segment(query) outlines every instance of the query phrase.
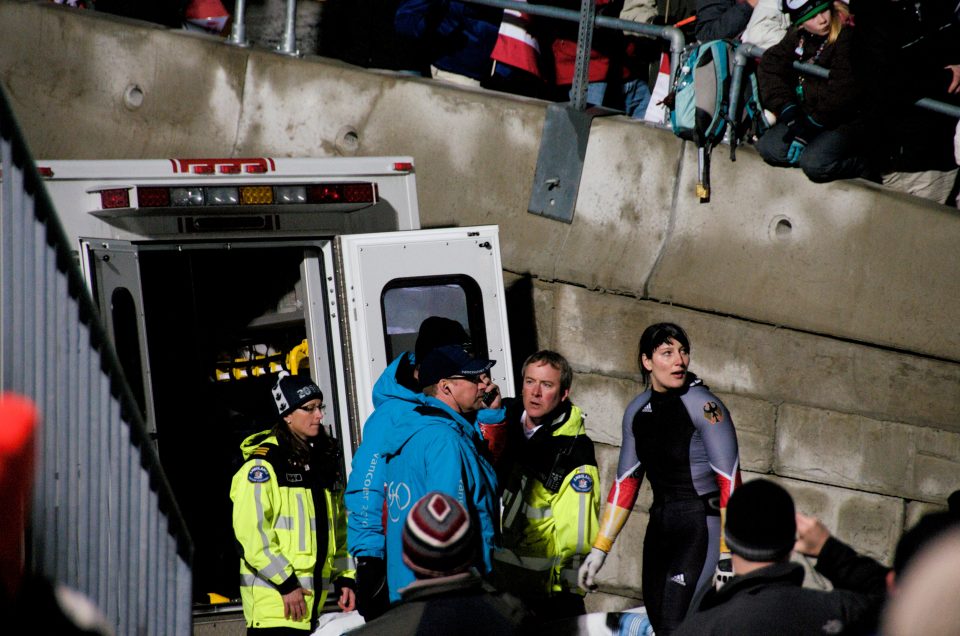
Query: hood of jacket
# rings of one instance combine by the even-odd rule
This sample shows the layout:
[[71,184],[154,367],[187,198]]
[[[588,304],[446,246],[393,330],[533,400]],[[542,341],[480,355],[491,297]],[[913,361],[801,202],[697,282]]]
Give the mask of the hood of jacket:
[[413,354],[406,352],[397,357],[384,371],[380,376],[373,387],[372,400],[375,409],[380,407],[385,402],[392,399],[414,402],[421,402],[424,396],[417,390],[416,383],[413,377],[414,359]]
[[244,439],[240,446],[240,448],[244,462],[248,460],[252,454],[254,450],[266,442],[277,445],[278,441],[272,429],[268,429],[253,434]]
[[[461,415],[457,413],[441,401],[433,397],[420,395],[423,399],[421,406],[417,407],[416,412],[398,420],[390,430],[386,432],[382,449],[384,455],[388,457],[398,454],[409,439],[426,427],[435,426],[446,426],[454,430],[464,438],[471,439],[475,431],[475,427]],[[437,416],[431,417],[432,413]]]

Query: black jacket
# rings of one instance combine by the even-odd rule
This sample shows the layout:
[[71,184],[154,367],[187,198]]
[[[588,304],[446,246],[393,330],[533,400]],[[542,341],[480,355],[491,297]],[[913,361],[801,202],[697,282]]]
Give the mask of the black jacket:
[[869,634],[874,630],[884,600],[886,568],[872,559],[857,555],[851,548],[830,537],[821,552],[816,569],[834,584],[833,592],[803,588],[804,570],[800,563],[778,563],[732,579],[719,592],[711,588],[700,600],[674,635],[717,635],[744,636],[832,634]]
[[718,39],[735,39],[745,30],[754,9],[747,3],[739,3],[735,0],[697,0],[695,31],[696,39],[701,42],[705,42]]
[[[798,101],[797,87],[803,84],[803,98],[799,100],[805,112],[821,125],[831,129],[855,119],[859,116],[862,107],[860,84],[854,73],[853,62],[853,28],[846,27],[842,29],[836,41],[820,48],[824,41],[794,27],[789,30],[780,43],[769,48],[762,57],[757,72],[762,104],[767,109],[779,115],[788,104]],[[815,59],[813,63],[830,71],[829,80],[802,74],[793,68],[794,61],[810,62]],[[796,51],[803,39],[803,53],[799,56]]]
[[957,3],[940,0],[851,0],[851,9],[856,17],[854,60],[857,75],[863,79],[872,126],[878,133],[875,141],[887,162],[883,169],[896,171],[949,170],[955,168],[952,142],[957,119],[913,106],[914,101],[924,97],[960,105],[960,97],[946,93],[952,76],[944,67],[949,64],[960,64],[960,25],[953,11]]

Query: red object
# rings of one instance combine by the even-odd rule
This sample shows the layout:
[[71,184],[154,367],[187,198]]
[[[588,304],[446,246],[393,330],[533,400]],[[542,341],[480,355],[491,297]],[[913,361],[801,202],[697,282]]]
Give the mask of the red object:
[[0,580],[6,593],[6,598],[15,598],[23,575],[25,559],[24,544],[25,525],[29,510],[34,464],[34,434],[38,417],[35,407],[29,400],[11,393],[1,393],[0,398],[0,509],[3,513],[0,517]]
[[230,15],[220,0],[192,0],[187,7],[185,14],[185,20],[189,23],[215,34],[223,32]]
[[508,436],[506,422],[494,424],[480,424],[481,433],[488,446],[492,456],[494,465],[498,463],[507,445]]
[[541,77],[539,65],[539,42],[529,33],[530,15],[512,10],[505,9],[495,46],[491,54],[492,59],[512,67],[520,69],[537,77]]

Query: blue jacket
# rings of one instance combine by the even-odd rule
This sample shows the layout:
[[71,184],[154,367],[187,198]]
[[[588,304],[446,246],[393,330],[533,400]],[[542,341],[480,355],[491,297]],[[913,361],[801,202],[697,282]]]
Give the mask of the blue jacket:
[[475,564],[484,575],[491,570],[492,551],[498,546],[499,504],[496,475],[492,466],[480,451],[486,446],[476,427],[436,398],[426,396],[424,404],[398,422],[387,432],[383,449],[386,459],[387,499],[388,503],[386,540],[388,585],[392,602],[400,600],[399,590],[415,580],[414,573],[402,562],[402,530],[409,507],[429,491],[437,490],[452,495],[469,510],[473,522],[478,524],[482,547],[482,562]]
[[431,64],[443,70],[480,80],[491,76],[492,62],[490,55],[496,42],[503,11],[495,8],[468,4],[454,0],[401,0],[395,18],[396,31],[399,36],[416,42],[424,46]]
[[345,504],[349,512],[347,524],[347,543],[350,554],[355,558],[364,557],[385,558],[385,537],[382,517],[385,499],[386,471],[382,453],[385,437],[401,418],[405,417],[424,401],[427,397],[404,386],[404,377],[412,381],[413,353],[404,353],[395,359],[379,377],[373,388],[373,402],[375,410],[366,420],[362,434],[362,441],[353,458],[351,472],[344,495]]

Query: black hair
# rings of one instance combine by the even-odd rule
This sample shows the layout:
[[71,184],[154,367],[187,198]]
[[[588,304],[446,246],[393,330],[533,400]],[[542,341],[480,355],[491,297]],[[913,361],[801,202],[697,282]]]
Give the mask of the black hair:
[[642,361],[644,356],[651,360],[655,350],[661,345],[673,339],[689,351],[689,339],[682,327],[673,323],[663,322],[649,325],[642,334],[639,341],[637,361],[644,384],[649,384],[650,373],[645,368]]
[[922,517],[919,522],[903,534],[897,545],[893,562],[893,569],[897,577],[901,576],[921,550],[943,534],[949,529],[960,526],[960,520],[955,512],[933,512]]

